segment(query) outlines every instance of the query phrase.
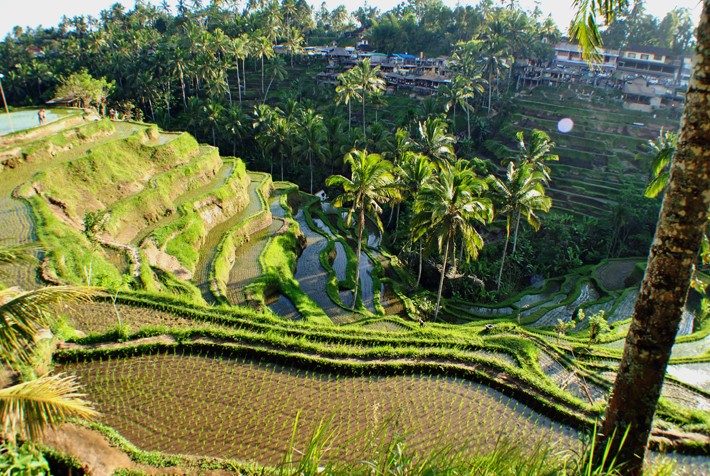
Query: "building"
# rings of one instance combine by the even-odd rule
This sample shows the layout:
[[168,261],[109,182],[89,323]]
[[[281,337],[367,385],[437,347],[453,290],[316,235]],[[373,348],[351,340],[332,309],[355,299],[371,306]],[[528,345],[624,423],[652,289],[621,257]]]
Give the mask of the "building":
[[662,48],[643,46],[629,45],[622,50],[619,59],[617,69],[620,73],[630,76],[635,75],[643,76],[649,79],[654,79],[660,81],[676,81],[679,77],[683,64],[682,57],[675,56],[668,50]]
[[[555,57],[557,66],[564,69],[568,67],[585,68],[589,68],[589,63],[582,58],[582,51],[580,46],[566,42],[560,42],[555,47]],[[601,59],[592,62],[592,67],[596,69],[612,71],[617,68],[620,55],[620,51],[611,49],[601,49]]]

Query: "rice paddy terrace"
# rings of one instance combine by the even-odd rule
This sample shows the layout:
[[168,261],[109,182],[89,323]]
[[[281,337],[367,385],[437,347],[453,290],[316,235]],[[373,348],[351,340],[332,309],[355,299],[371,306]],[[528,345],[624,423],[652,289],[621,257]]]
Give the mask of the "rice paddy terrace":
[[[554,210],[569,213],[577,216],[601,218],[607,216],[619,202],[622,192],[642,193],[650,175],[651,156],[647,142],[656,138],[662,130],[677,130],[679,119],[670,117],[667,110],[654,115],[621,109],[621,101],[612,93],[606,93],[606,97],[600,97],[598,90],[591,89],[592,93],[554,88],[537,88],[515,98],[515,109],[506,125],[499,131],[494,140],[487,141],[486,147],[498,160],[514,156],[517,149],[515,132],[537,129],[547,132],[556,146],[553,151],[560,156],[560,161],[548,163],[552,170],[552,183],[550,194],[554,200]],[[572,119],[572,130],[561,133],[557,122],[564,118]]]
[[[277,465],[291,443],[299,451],[321,422],[327,421],[334,433],[329,458],[358,459],[370,433],[384,421],[407,433],[408,446],[425,450],[444,441],[463,446],[473,455],[492,449],[502,437],[532,450],[540,439],[575,451],[600,414],[612,385],[643,270],[643,260],[609,260],[545,282],[493,307],[451,299],[444,304],[444,322],[419,325],[414,316],[415,303],[397,259],[379,247],[379,234],[371,232],[361,258],[361,292],[353,297],[356,245],[340,211],[286,183],[272,181],[269,175],[248,171],[240,158],[227,158],[184,133],[167,133],[147,124],[101,120],[86,122],[78,116],[58,127],[59,120],[23,136],[0,136],[0,234],[10,243],[41,242],[40,266],[14,266],[7,280],[26,287],[49,283],[100,284],[109,291],[92,302],[62,307],[63,323],[55,332],[61,340],[53,356],[58,370],[78,375],[102,416],[90,426],[136,461],[162,466],[201,467],[260,471],[261,465]],[[678,474],[707,474],[710,445],[710,325],[696,323],[691,305],[671,362],[653,437],[653,447],[693,454],[678,460]],[[591,343],[585,320],[565,335],[552,330],[558,320],[571,321],[580,308],[589,315],[604,309],[612,330]],[[92,233],[86,233],[87,217],[102,217]]]

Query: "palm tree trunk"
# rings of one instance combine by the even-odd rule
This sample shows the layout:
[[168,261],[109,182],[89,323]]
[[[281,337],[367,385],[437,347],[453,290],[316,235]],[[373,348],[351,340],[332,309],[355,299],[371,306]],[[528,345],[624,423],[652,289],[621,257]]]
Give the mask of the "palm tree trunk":
[[423,264],[423,245],[420,241],[419,252],[419,262],[417,280],[416,284],[418,288],[419,287],[422,274]]
[[358,228],[357,252],[356,261],[355,280],[355,284],[352,309],[355,309],[357,302],[358,293],[360,281],[360,262],[362,246],[362,237],[365,221],[364,208],[365,207],[361,208],[359,213]]
[[242,74],[244,86],[244,93],[246,96],[247,88],[247,84],[246,69],[245,62],[246,64],[246,59],[245,57],[242,61]]
[[261,89],[262,95],[264,92],[264,57],[262,54],[261,59]]
[[700,24],[698,28],[693,72],[686,96],[680,135],[653,243],[650,250],[646,271],[634,312],[618,374],[602,427],[601,448],[606,441],[611,441],[614,455],[619,445],[619,433],[623,434],[627,427],[632,427],[621,450],[617,462],[626,464],[624,473],[634,475],[642,474],[643,458],[671,352],[687,296],[694,265],[707,224],[708,209],[710,203],[710,150],[706,145],[710,123],[707,113],[707,105],[710,99],[710,0],[704,0]]
[[349,100],[348,105],[348,123],[349,129],[348,127],[348,132],[350,132],[352,127],[352,104]]
[[488,116],[490,116],[491,112],[491,108],[492,88],[492,83],[491,85],[492,77],[492,72],[489,71],[489,82],[488,87],[489,91],[488,98]]
[[180,70],[180,79],[182,95],[184,108],[187,109],[186,96],[186,87],[182,70]]
[[471,137],[471,131],[470,116],[470,112],[468,108],[466,109],[467,123],[467,132],[468,138],[470,141]]
[[308,155],[310,174],[310,194],[313,194],[313,173],[312,158],[310,152]]
[[242,87],[240,73],[239,66],[239,62],[237,59],[237,65],[236,63],[237,68],[237,72],[238,92],[238,96],[240,107],[242,103]]
[[362,118],[363,126],[363,136],[366,143],[367,138],[366,129],[365,105],[365,92],[363,91],[362,105],[362,109],[363,119]]
[[516,221],[516,225],[514,235],[513,248],[511,254],[512,255],[514,255],[516,251],[517,240],[519,227],[520,224],[521,212],[519,209],[518,212]]
[[442,268],[437,296],[437,300],[434,318],[434,322],[437,320],[440,307],[440,302],[442,294],[447,262],[448,258],[449,248],[450,242],[450,238],[447,238],[445,249],[445,252],[443,260]]
[[507,247],[509,243],[510,234],[509,231],[509,226],[507,227],[506,238],[503,253],[501,261],[501,265],[499,271],[497,283],[497,291],[500,291],[500,288],[502,279],[502,275],[504,267],[505,260],[507,252]]

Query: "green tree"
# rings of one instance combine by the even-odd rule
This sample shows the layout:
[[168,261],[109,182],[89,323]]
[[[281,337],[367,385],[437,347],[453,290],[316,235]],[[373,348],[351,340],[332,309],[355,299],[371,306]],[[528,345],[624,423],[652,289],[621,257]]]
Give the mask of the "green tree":
[[115,87],[114,81],[108,82],[105,78],[97,79],[93,78],[86,70],[75,73],[64,79],[56,92],[56,96],[61,97],[75,97],[79,99],[82,107],[87,108],[95,105],[99,111],[102,106],[104,101]]
[[301,112],[298,122],[298,129],[299,133],[297,136],[298,143],[296,147],[297,152],[306,156],[309,165],[310,181],[310,193],[313,194],[314,187],[313,186],[313,158],[321,159],[324,154],[323,138],[324,129],[323,118],[312,109],[308,109]]
[[429,158],[440,169],[451,164],[454,159],[454,149],[455,139],[447,130],[447,125],[445,121],[439,118],[431,117],[422,122],[418,122],[418,136],[414,140],[414,149],[419,153]]
[[370,60],[367,58],[350,70],[351,77],[350,79],[354,84],[361,100],[362,108],[362,123],[364,139],[367,140],[366,127],[366,116],[365,109],[366,99],[369,95],[381,90],[385,89],[385,81],[379,75],[380,70],[379,66],[372,67]]
[[466,260],[477,257],[479,251],[484,245],[483,239],[476,229],[475,224],[488,224],[493,216],[493,207],[490,199],[484,195],[488,188],[485,181],[479,178],[469,169],[459,170],[451,166],[445,165],[422,186],[415,201],[412,224],[414,241],[425,240],[429,248],[435,246],[438,251],[443,253],[443,258],[434,320],[437,319],[440,308],[440,303],[450,250],[455,241],[461,241]]
[[378,154],[370,154],[365,150],[353,150],[345,156],[345,163],[351,167],[351,179],[341,175],[330,176],[325,183],[329,186],[342,187],[343,193],[334,199],[334,205],[339,206],[350,204],[347,219],[349,225],[352,220],[352,216],[357,214],[357,243],[355,285],[353,307],[354,308],[357,301],[359,285],[360,265],[362,246],[362,236],[365,225],[366,214],[370,215],[380,230],[383,228],[380,216],[382,212],[382,205],[395,197],[397,193],[394,187],[393,164],[389,161],[384,159]]
[[654,154],[654,156],[651,167],[651,171],[653,178],[644,191],[645,196],[651,198],[656,197],[667,185],[669,178],[670,163],[677,146],[678,137],[677,133],[666,131],[660,134],[658,138],[654,141],[649,140],[648,144]]
[[533,170],[531,166],[526,164],[517,167],[513,161],[508,164],[505,181],[493,175],[489,175],[489,182],[496,200],[497,215],[505,215],[506,225],[506,237],[497,282],[497,290],[500,290],[501,283],[506,256],[511,233],[511,224],[513,216],[517,217],[516,230],[516,241],[520,215],[525,216],[528,222],[537,231],[542,223],[536,213],[538,211],[548,212],[552,202],[550,197],[545,196],[544,184],[544,176],[541,172]]
[[336,104],[346,104],[348,107],[348,130],[350,131],[352,127],[352,101],[360,99],[360,94],[358,91],[358,86],[355,81],[354,74],[353,76],[350,69],[348,72],[339,74],[338,77],[339,84],[336,88]]

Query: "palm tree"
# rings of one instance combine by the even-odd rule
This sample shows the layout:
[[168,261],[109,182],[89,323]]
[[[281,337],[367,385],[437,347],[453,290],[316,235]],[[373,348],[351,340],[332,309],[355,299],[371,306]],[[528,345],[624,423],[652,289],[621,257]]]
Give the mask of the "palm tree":
[[339,84],[336,88],[336,104],[345,103],[348,107],[348,131],[350,131],[352,127],[352,102],[360,98],[360,94],[351,69],[348,72],[339,74],[338,77]]
[[439,118],[430,117],[423,122],[418,122],[418,127],[419,137],[414,140],[415,150],[421,154],[430,158],[438,168],[442,168],[452,162],[454,158],[454,145],[455,141],[454,137],[447,132],[447,126],[445,121]]
[[323,137],[324,127],[323,118],[312,109],[308,109],[301,112],[301,116],[298,121],[298,127],[299,135],[296,137],[299,142],[296,148],[297,152],[304,154],[308,161],[310,173],[310,193],[313,194],[313,165],[312,161],[314,157],[320,158],[324,155]]
[[414,241],[426,240],[428,247],[435,246],[439,252],[443,252],[443,259],[438,291],[434,321],[438,316],[443,286],[451,247],[456,240],[460,240],[467,259],[471,257],[476,258],[483,245],[483,239],[474,226],[475,223],[486,224],[490,222],[493,216],[493,207],[490,199],[482,194],[488,189],[486,182],[478,177],[469,169],[458,170],[446,164],[424,184],[418,194],[414,206],[414,216],[412,222]]
[[646,197],[653,198],[657,196],[667,185],[669,178],[669,172],[671,159],[675,152],[677,146],[678,134],[670,131],[665,131],[660,134],[658,138],[654,141],[649,140],[648,145],[654,153],[654,158],[652,164],[652,172],[653,178],[646,188],[644,194]]
[[[671,160],[670,175],[638,300],[635,307],[618,373],[595,448],[609,448],[612,454],[618,453],[616,461],[623,464],[623,473],[633,475],[643,474],[643,460],[666,370],[687,297],[693,270],[708,222],[710,203],[710,149],[707,145],[707,132],[710,122],[706,107],[710,99],[710,0],[704,0],[697,36],[692,72],[687,92],[676,150]],[[598,3],[590,0],[576,2],[577,12],[570,33],[590,55],[599,43],[600,36],[595,21],[597,14],[603,14],[609,22],[627,3],[621,0]],[[595,454],[595,462],[601,466],[605,451]]]
[[341,175],[330,176],[325,183],[329,186],[338,186],[343,188],[343,193],[334,199],[334,205],[339,206],[350,203],[347,219],[348,226],[351,222],[353,214],[357,214],[357,245],[355,282],[353,308],[355,308],[357,300],[359,285],[360,262],[362,249],[362,236],[365,225],[366,213],[371,216],[380,230],[383,229],[380,217],[382,210],[381,205],[396,197],[396,191],[394,187],[393,164],[389,161],[384,159],[378,154],[370,154],[365,150],[353,150],[345,156],[345,163],[349,165],[351,170],[351,179]]
[[380,68],[377,66],[373,68],[369,59],[370,58],[366,58],[352,69],[349,73],[352,77],[351,79],[354,83],[361,99],[362,107],[362,125],[364,138],[366,142],[366,119],[365,108],[366,98],[369,94],[374,93],[379,90],[385,89],[385,81],[379,77]]
[[[550,179],[550,169],[545,163],[549,161],[559,161],[559,156],[550,152],[556,143],[551,142],[548,134],[535,128],[531,133],[530,139],[526,145],[524,131],[517,132],[516,137],[518,141],[518,155],[516,159],[518,163],[518,168],[525,166],[529,166],[533,172],[539,172],[542,178],[541,185],[546,185]],[[517,215],[513,243],[513,249],[511,254],[515,254],[517,247],[517,239],[520,221],[520,210]]]
[[259,37],[255,38],[252,44],[254,54],[260,58],[261,66],[261,89],[262,95],[265,91],[264,84],[265,68],[264,59],[267,58],[268,59],[274,56],[273,44],[268,37],[264,36]]
[[286,29],[285,46],[290,55],[290,64],[293,69],[293,63],[294,55],[302,52],[303,45],[305,41],[304,38],[298,29],[294,27]]
[[275,57],[269,61],[268,66],[269,74],[271,77],[270,81],[264,95],[262,103],[265,103],[267,98],[268,93],[273,83],[274,79],[276,79],[280,81],[286,78],[287,72],[285,68],[283,59],[279,57]]
[[472,107],[469,101],[474,99],[476,95],[483,93],[485,81],[481,78],[480,74],[476,74],[473,78],[466,77],[461,75],[454,77],[452,83],[443,88],[442,93],[446,100],[446,110],[453,109],[453,126],[455,131],[456,123],[456,112],[457,106],[462,108],[466,112],[467,122],[467,138],[471,139],[471,131],[470,114]]
[[493,175],[489,175],[489,182],[497,199],[497,214],[506,216],[506,236],[497,283],[497,291],[500,288],[506,255],[511,233],[511,222],[513,216],[517,216],[516,231],[516,238],[521,215],[525,216],[528,222],[535,230],[539,230],[541,223],[535,212],[540,210],[548,213],[551,206],[551,198],[546,196],[543,185],[544,181],[544,176],[541,172],[533,170],[530,165],[524,164],[517,168],[514,162],[509,162],[506,175],[504,181]]
[[[405,154],[398,171],[400,179],[400,188],[402,195],[401,200],[417,197],[419,191],[422,185],[428,181],[435,169],[429,158],[420,154],[410,152]],[[419,242],[419,261],[417,279],[417,285],[418,287],[421,279],[423,264],[423,241]],[[398,209],[395,236],[396,238],[399,219],[399,207]]]
[[[55,428],[62,422],[71,417],[90,419],[98,415],[89,402],[84,400],[79,386],[74,377],[64,377],[60,375],[45,375],[36,379],[27,381],[0,389],[0,416],[3,423],[2,438],[13,442],[17,437],[33,440],[38,438],[46,427]],[[0,361],[14,370],[22,366],[31,365],[33,345],[40,329],[51,324],[54,305],[61,301],[84,299],[90,295],[90,290],[63,286],[46,288],[25,292],[13,288],[0,291]],[[7,248],[0,250],[0,255],[7,257]],[[15,253],[10,252],[10,258]]]

